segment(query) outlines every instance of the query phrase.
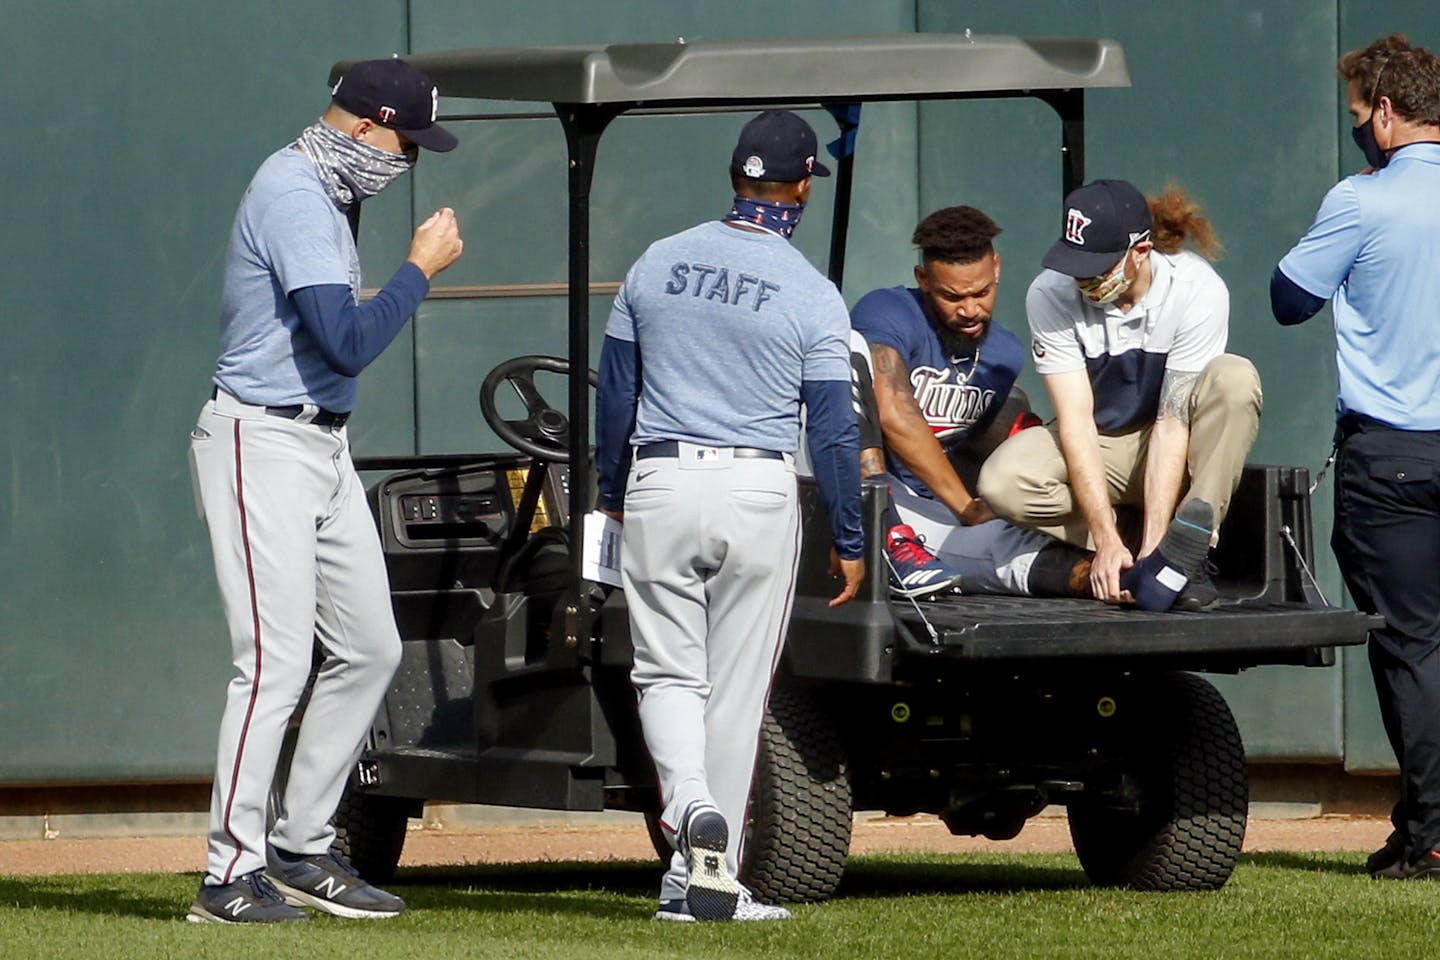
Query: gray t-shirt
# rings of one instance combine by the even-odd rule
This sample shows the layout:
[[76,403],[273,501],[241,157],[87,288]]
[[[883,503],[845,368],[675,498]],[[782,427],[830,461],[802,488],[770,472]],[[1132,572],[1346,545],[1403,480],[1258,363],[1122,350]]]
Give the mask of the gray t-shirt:
[[606,335],[637,344],[642,370],[642,383],[632,444],[638,446],[669,439],[719,446],[747,446],[786,452],[797,450],[801,381],[849,381],[849,316],[838,290],[784,239],[772,234],[746,231],[713,220],[652,244],[629,271],[612,307]]
[[345,284],[358,299],[361,279],[358,256],[347,219],[327,196],[311,159],[289,145],[270,156],[255,174],[236,214],[225,258],[220,327],[221,350],[213,382],[244,402],[269,406],[311,404],[342,413],[354,409],[355,380],[330,368],[314,339],[305,329],[288,294],[303,287],[325,284]]

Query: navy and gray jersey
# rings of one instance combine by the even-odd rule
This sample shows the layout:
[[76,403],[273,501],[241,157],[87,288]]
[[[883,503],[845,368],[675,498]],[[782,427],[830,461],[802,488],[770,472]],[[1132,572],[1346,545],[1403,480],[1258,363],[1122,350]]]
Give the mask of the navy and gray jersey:
[[1025,301],[1032,338],[1032,354],[1037,372],[1046,375],[1086,370],[1093,390],[1095,423],[1102,433],[1121,433],[1152,423],[1157,415],[1165,372],[1199,373],[1209,361],[1225,352],[1228,335],[1229,294],[1224,282],[1203,258],[1189,251],[1167,254],[1151,250],[1152,282],[1143,300],[1126,312],[1114,304],[1094,305],[1083,297],[1073,277],[1044,269],[1031,284]]
[[[921,290],[896,286],[874,290],[860,299],[850,314],[853,327],[870,344],[894,348],[907,366],[917,405],[947,454],[970,438],[987,429],[1012,390],[1024,363],[1024,347],[1009,330],[992,323],[977,352],[957,357],[946,351],[924,311]],[[917,494],[933,499],[933,494],[904,464],[887,454],[888,470]]]
[[631,447],[672,440],[727,447],[749,447],[794,454],[798,446],[801,402],[807,406],[809,449],[842,557],[859,557],[864,543],[859,524],[857,428],[850,407],[849,318],[838,290],[783,238],[711,221],[656,242],[632,266],[614,302],[607,326],[597,398],[597,463],[602,506],[618,510],[623,498]]

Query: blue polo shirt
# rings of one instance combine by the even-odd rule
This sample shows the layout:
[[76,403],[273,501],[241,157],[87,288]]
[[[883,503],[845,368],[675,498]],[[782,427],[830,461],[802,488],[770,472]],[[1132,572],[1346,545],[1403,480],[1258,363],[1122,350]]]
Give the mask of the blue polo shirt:
[[1329,190],[1309,231],[1279,264],[1280,270],[1298,286],[1316,297],[1333,298],[1339,378],[1338,412],[1362,414],[1403,430],[1440,430],[1440,212],[1440,145],[1425,143],[1400,148],[1385,167],[1373,174],[1351,176]]

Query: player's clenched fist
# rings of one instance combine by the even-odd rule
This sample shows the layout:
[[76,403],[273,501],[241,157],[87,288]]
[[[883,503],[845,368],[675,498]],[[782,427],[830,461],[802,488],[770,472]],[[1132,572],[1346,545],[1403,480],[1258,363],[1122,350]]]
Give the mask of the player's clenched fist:
[[413,237],[408,260],[416,265],[428,278],[432,278],[457,260],[463,251],[463,243],[453,209],[447,207],[438,210],[417,227]]

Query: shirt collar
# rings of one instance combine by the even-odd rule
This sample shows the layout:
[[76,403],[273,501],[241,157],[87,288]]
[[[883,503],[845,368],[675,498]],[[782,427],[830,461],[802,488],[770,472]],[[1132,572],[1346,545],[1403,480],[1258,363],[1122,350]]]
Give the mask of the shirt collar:
[[1390,162],[1409,159],[1433,163],[1440,162],[1440,143],[1424,141],[1405,145],[1397,149],[1390,158]]

